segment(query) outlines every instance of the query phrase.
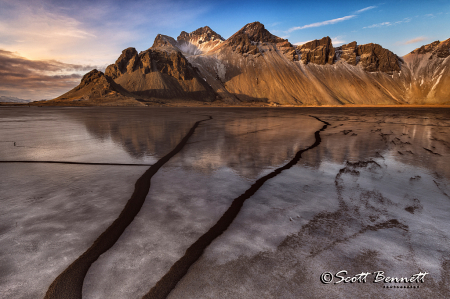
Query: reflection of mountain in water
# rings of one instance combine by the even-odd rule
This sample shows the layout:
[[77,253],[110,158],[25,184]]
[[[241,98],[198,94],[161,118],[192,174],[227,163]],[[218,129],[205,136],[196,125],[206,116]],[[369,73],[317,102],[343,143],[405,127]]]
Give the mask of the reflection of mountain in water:
[[265,168],[278,166],[293,156],[297,151],[314,143],[314,132],[324,125],[313,118],[288,110],[248,109],[213,109],[203,110],[181,109],[129,109],[124,110],[108,109],[90,109],[81,118],[88,132],[97,139],[104,140],[109,138],[121,147],[133,157],[138,159],[150,155],[159,158],[171,151],[187,132],[195,121],[208,118],[210,114],[213,119],[200,125],[189,141],[185,149],[172,159],[170,163],[175,163],[184,168],[192,168],[208,173],[222,167],[229,167],[243,176],[252,179],[256,177]]
[[324,125],[315,119],[298,112],[265,110],[244,110],[238,112],[234,111],[215,116],[213,121],[208,123],[201,127],[193,138],[189,150],[182,153],[177,161],[184,166],[191,165],[195,168],[207,172],[226,166],[237,172],[242,176],[251,179],[256,179],[264,169],[280,166],[293,157],[296,152],[313,144],[315,139],[314,132]]
[[81,118],[90,134],[101,140],[109,138],[122,147],[133,157],[138,159],[150,155],[159,158],[171,151],[196,121],[211,115],[213,119],[200,125],[184,150],[170,161],[184,168],[193,168],[206,174],[222,167],[229,167],[244,177],[254,179],[265,169],[278,166],[290,159],[297,151],[314,143],[314,132],[324,125],[308,115],[316,115],[332,124],[321,134],[322,142],[320,146],[303,157],[303,163],[318,167],[323,160],[341,164],[347,161],[364,161],[390,153],[399,161],[408,164],[424,167],[450,178],[450,171],[442,159],[449,155],[450,145],[445,126],[450,126],[449,113],[444,110],[426,109],[386,109],[366,108],[350,109],[346,108],[296,109],[225,109],[89,109]]
[[[324,110],[318,116],[332,123],[331,128],[324,132],[321,146],[305,155],[303,162],[317,167],[325,160],[341,164],[347,161],[366,161],[381,155],[392,155],[396,161],[406,164],[428,169],[432,172],[450,178],[450,168],[445,161],[450,154],[450,142],[447,131],[450,126],[450,111],[434,109],[419,109],[407,108],[405,109],[368,109]],[[338,113],[342,110],[346,113]]]
[[133,158],[140,159],[146,156],[156,156],[158,159],[171,151],[181,140],[196,120],[203,118],[189,113],[180,114],[169,113],[164,109],[118,109],[102,109],[89,109],[85,115],[81,118],[88,132],[97,139],[104,140],[111,138],[113,142],[119,145]]

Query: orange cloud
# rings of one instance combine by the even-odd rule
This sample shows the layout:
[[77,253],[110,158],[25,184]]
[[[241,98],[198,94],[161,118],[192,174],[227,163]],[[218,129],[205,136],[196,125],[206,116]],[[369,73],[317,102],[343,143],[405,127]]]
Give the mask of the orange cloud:
[[0,95],[14,95],[24,98],[30,98],[34,100],[45,98],[53,98],[69,90],[78,84],[83,74],[97,67],[97,66],[69,64],[53,60],[30,60],[12,52],[0,49]]
[[427,39],[427,37],[425,37],[421,36],[423,37],[418,37],[407,41],[401,44],[404,45],[412,44],[423,41]]

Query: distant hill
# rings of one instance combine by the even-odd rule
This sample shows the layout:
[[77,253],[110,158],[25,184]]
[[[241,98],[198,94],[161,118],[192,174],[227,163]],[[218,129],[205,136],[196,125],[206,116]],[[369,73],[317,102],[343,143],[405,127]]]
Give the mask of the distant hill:
[[15,97],[4,96],[0,96],[0,102],[4,102],[19,103],[28,103],[33,101],[29,99],[22,99]]

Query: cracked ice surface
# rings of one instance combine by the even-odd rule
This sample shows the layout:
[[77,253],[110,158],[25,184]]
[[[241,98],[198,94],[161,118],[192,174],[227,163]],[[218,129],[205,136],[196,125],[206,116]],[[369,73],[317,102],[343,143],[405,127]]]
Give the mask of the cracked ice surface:
[[[173,149],[195,121],[213,116],[212,120],[202,123],[183,149],[158,171],[152,179],[149,193],[142,209],[115,245],[92,265],[84,281],[83,296],[87,298],[141,298],[183,254],[185,250],[213,225],[235,198],[241,194],[256,180],[288,162],[296,152],[314,143],[314,134],[323,124],[307,115],[313,115],[332,124],[320,134],[322,141],[318,147],[303,153],[298,164],[269,180],[249,199],[228,229],[212,243],[170,294],[168,298],[277,298],[370,297],[445,298],[450,291],[443,277],[450,269],[449,239],[450,193],[449,141],[450,114],[447,109],[399,108],[201,109],[112,109],[84,108],[78,109],[22,108],[0,111],[0,140],[18,142],[0,142],[0,160],[48,160],[123,163],[153,163]],[[118,166],[1,164],[0,199],[0,298],[42,298],[52,280],[81,254],[118,215],[132,192],[135,181],[148,168]],[[419,290],[390,290],[372,282],[370,275],[366,284],[321,285],[319,275],[326,271],[335,272],[346,269],[350,275],[381,270],[390,276],[408,276],[423,271],[430,272]]]
[[212,226],[229,207],[233,199],[248,189],[252,181],[272,171],[274,167],[285,164],[298,150],[305,148],[314,143],[314,131],[322,127],[321,123],[311,117],[289,113],[258,110],[249,114],[246,110],[219,109],[201,112],[212,115],[213,120],[202,123],[186,147],[154,176],[149,194],[140,212],[113,248],[103,255],[92,266],[87,274],[83,288],[83,296],[90,298],[120,297],[125,298],[140,298],[169,270],[173,263],[181,257],[189,246]]
[[97,108],[47,108],[43,109],[31,108],[27,109],[3,108],[0,112],[0,151],[2,160],[39,160],[117,163],[153,163],[162,156],[170,152],[173,148],[186,133],[195,121],[199,120],[199,116],[188,113],[176,113],[176,118],[171,117],[175,114],[163,109],[131,109],[123,108],[119,109]]
[[26,165],[2,164],[0,175],[0,268],[0,298],[42,298],[51,282],[74,260],[85,251],[119,214],[133,190],[135,180],[141,175],[144,167],[93,166],[77,165]]
[[[450,291],[444,279],[450,263],[450,180],[448,161],[450,154],[448,129],[450,125],[450,114],[448,110],[428,109],[348,109],[318,110],[314,115],[332,124],[322,135],[322,143],[315,149],[306,153],[297,165],[269,181],[251,198],[246,201],[240,213],[225,233],[213,242],[171,293],[168,298],[288,298],[359,297],[422,298],[427,297],[446,298]],[[319,279],[322,272],[336,273],[347,269],[349,277],[364,272],[384,271],[387,276],[396,277],[410,276],[420,272],[429,272],[420,288],[401,290],[383,289],[383,283],[373,284],[374,276],[369,276],[367,284],[322,284]],[[431,149],[432,153],[423,148]]]
[[[34,164],[0,163],[0,298],[42,298],[52,281],[74,260],[85,251],[104,230],[117,218],[133,191],[135,182],[148,167],[49,164]],[[151,163],[170,151],[193,122],[191,116],[185,114],[171,120],[163,113],[157,114],[153,111],[108,109],[104,110],[59,108],[41,109],[1,108],[0,113],[0,160],[43,160],[85,162],[128,163]],[[143,130],[149,123],[155,134],[150,134],[144,129],[145,135],[141,138]],[[177,128],[172,136],[164,136],[164,130],[171,130]]]

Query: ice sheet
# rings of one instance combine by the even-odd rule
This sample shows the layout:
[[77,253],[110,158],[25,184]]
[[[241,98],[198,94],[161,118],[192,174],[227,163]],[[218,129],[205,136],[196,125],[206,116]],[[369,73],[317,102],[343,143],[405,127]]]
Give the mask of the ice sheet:
[[[273,298],[375,297],[404,298],[431,297],[443,298],[450,292],[444,277],[448,270],[450,241],[450,198],[447,192],[449,184],[449,167],[447,162],[450,152],[447,132],[450,119],[447,112],[418,110],[394,111],[362,109],[358,114],[328,114],[325,109],[315,115],[333,124],[322,135],[322,144],[313,151],[305,153],[299,165],[269,181],[246,203],[238,216],[226,232],[210,245],[200,260],[192,266],[189,272],[179,283],[168,298]],[[369,277],[369,283],[354,285],[325,285],[320,282],[320,274],[327,271],[334,273],[347,269],[349,276],[364,272],[384,271],[388,276],[410,276],[421,271],[430,273],[418,289],[383,289],[382,285],[372,283],[373,277]]]
[[[444,278],[450,263],[449,241],[450,195],[449,139],[450,115],[448,109],[384,108],[222,109],[198,108],[162,109],[36,108],[0,108],[0,160],[49,160],[118,163],[153,163],[173,149],[196,121],[213,117],[200,125],[183,150],[169,161],[152,179],[150,191],[141,211],[116,244],[92,265],[84,281],[83,296],[87,298],[139,298],[149,290],[202,234],[210,228],[230,205],[231,201],[245,191],[253,182],[289,161],[296,152],[314,143],[314,133],[324,124],[307,115],[314,115],[332,124],[321,134],[322,142],[318,147],[304,153],[298,164],[269,180],[249,199],[228,229],[210,245],[172,292],[169,298],[230,298],[367,297],[443,297],[450,292]],[[133,189],[135,181],[148,168],[123,166],[22,164],[1,164],[0,175],[0,298],[38,298],[43,296],[52,280],[81,254],[118,215]],[[430,272],[420,289],[391,290],[372,283],[353,285],[325,285],[320,283],[320,274],[325,271],[336,272],[344,269],[350,274],[381,270],[391,275],[411,275],[421,271]]]
[[307,147],[314,143],[314,131],[324,125],[313,118],[301,115],[294,117],[283,112],[277,113],[258,111],[244,118],[245,111],[225,111],[219,114],[211,110],[212,120],[201,125],[186,147],[165,166],[152,180],[151,190],[141,211],[113,248],[106,253],[90,268],[83,287],[83,296],[90,298],[118,297],[129,298],[140,298],[168,271],[173,263],[182,256],[187,248],[212,226],[229,207],[233,199],[243,193],[251,184],[254,179],[272,171],[274,167],[284,164],[289,159],[299,150]]
[[133,191],[135,181],[147,167],[94,166],[80,165],[32,165],[2,164],[0,174],[0,266],[0,298],[42,298],[51,282],[74,260],[86,250],[93,242],[117,217]]

